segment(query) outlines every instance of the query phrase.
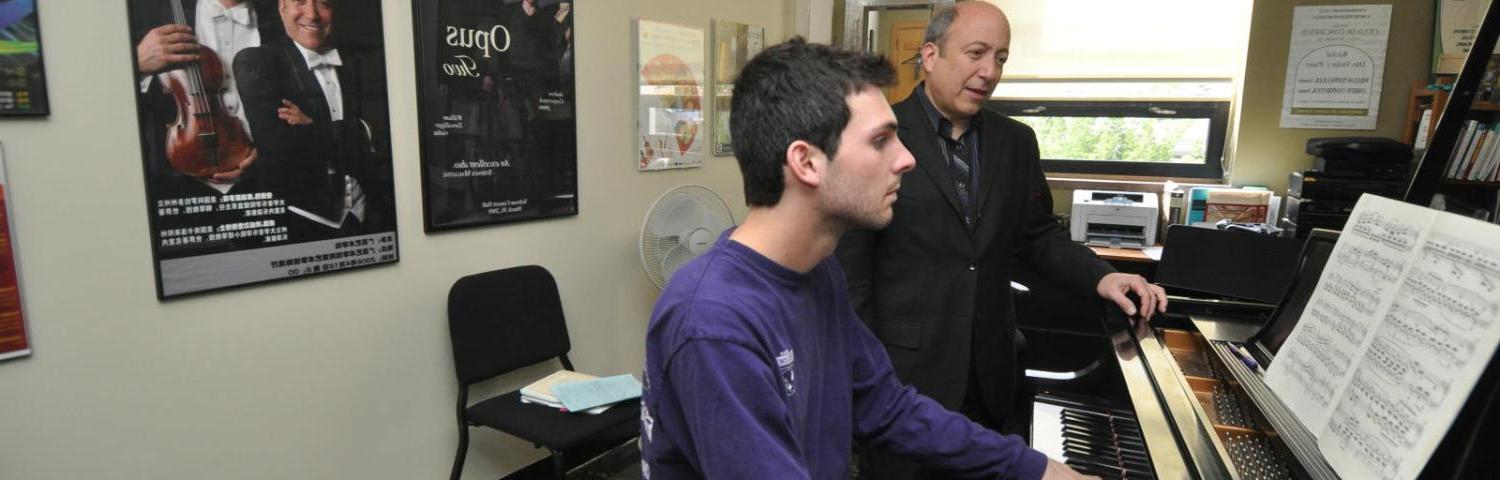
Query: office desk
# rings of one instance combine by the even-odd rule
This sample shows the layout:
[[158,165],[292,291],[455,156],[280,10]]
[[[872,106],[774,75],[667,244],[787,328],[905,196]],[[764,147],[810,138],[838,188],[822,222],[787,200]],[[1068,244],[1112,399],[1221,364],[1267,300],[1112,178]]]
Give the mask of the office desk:
[[[1089,246],[1099,257],[1109,263],[1117,270],[1121,272],[1141,275],[1149,281],[1153,282],[1157,261],[1139,249],[1130,249]],[[1152,248],[1161,249],[1157,246]]]
[[1124,262],[1154,264],[1157,262],[1139,249],[1131,249],[1089,246],[1100,258],[1111,263],[1118,262]]

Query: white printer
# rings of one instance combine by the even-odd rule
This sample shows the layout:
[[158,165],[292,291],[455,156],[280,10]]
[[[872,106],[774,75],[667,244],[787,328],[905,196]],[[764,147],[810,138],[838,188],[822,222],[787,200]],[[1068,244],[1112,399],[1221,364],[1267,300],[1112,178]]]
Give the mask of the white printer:
[[1159,218],[1159,197],[1154,193],[1085,190],[1074,190],[1073,195],[1070,226],[1072,240],[1083,244],[1121,248],[1144,248],[1155,244]]

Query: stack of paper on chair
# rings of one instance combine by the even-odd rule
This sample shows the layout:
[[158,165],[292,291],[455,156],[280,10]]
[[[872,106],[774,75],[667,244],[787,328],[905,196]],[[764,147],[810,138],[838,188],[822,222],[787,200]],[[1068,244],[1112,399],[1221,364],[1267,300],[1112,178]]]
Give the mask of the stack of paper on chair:
[[572,411],[580,411],[601,406],[611,405],[615,403],[640,397],[642,392],[642,385],[632,375],[624,374],[593,380],[555,385],[553,390],[565,409]]
[[[554,388],[559,385],[594,380],[599,377],[567,370],[559,370],[520,389],[522,403],[533,403],[555,408],[573,411],[579,411],[565,408],[555,393]],[[608,405],[596,408],[587,409],[585,413],[598,414],[608,409]]]

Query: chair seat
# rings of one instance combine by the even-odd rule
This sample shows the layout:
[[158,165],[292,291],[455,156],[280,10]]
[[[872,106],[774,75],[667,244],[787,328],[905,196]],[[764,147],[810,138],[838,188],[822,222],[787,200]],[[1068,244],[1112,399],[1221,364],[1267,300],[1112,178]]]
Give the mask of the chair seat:
[[620,442],[639,434],[640,400],[635,399],[618,403],[601,414],[595,415],[584,413],[564,413],[555,408],[533,403],[522,403],[519,391],[513,391],[470,406],[466,411],[469,420],[475,424],[493,428],[549,448],[561,450],[571,448],[585,441],[592,442],[599,441]]

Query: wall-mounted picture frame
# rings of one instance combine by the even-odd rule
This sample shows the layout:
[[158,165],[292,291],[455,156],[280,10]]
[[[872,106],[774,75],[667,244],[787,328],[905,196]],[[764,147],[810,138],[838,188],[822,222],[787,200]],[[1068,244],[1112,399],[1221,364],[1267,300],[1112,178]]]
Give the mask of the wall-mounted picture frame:
[[5,174],[5,161],[3,151],[0,151],[0,360],[4,360],[28,356],[32,353],[32,346],[29,339],[20,290],[20,279],[11,210],[10,185]]
[[577,136],[572,2],[557,0],[414,0],[421,150],[424,228],[426,232],[573,215],[578,214],[577,161]]
[[636,145],[639,170],[646,171],[698,167],[703,164],[704,144],[709,141],[704,127],[705,63],[705,33],[703,29],[676,25],[637,18],[635,32],[635,72],[637,92],[637,130]]
[[712,89],[714,97],[713,121],[713,133],[714,155],[719,156],[728,156],[734,154],[729,126],[734,82],[746,63],[765,47],[765,27],[722,20],[713,20],[713,80]]
[[44,116],[50,113],[43,61],[43,53],[36,0],[0,1],[0,116]]
[[[116,79],[135,90],[153,262],[158,299],[392,263],[399,261],[381,8],[330,1],[303,10],[290,2],[239,0],[226,7],[223,2],[204,0],[128,0],[129,38],[131,74]],[[173,56],[185,48],[196,51],[196,59]],[[194,43],[181,33],[192,31]]]

